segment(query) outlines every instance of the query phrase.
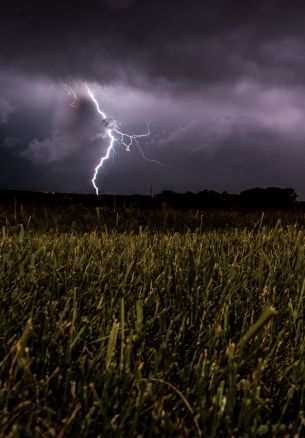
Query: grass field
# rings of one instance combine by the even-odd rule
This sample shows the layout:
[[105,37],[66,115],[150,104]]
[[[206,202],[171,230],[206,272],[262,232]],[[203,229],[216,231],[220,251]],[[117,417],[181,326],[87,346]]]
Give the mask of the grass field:
[[231,437],[274,436],[300,437],[305,435],[305,349],[304,326],[305,268],[305,237],[302,220],[295,224],[285,216],[281,223],[271,213],[269,219],[232,213],[219,213],[209,216],[189,212],[178,216],[171,212],[130,212],[124,216],[117,212],[98,210],[74,213],[65,221],[65,210],[45,210],[39,214],[19,206],[18,211],[2,212],[0,246],[0,405],[1,437],[121,436],[140,437],[178,436]]

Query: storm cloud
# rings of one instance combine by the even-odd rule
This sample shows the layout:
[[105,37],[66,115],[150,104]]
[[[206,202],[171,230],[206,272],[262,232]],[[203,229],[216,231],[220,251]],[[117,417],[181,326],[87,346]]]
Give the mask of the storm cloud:
[[[23,2],[14,0],[0,3],[0,153],[1,163],[9,163],[12,172],[1,172],[0,183],[3,187],[27,188],[28,170],[38,177],[30,186],[39,190],[42,166],[48,176],[42,182],[52,190],[90,191],[91,170],[107,146],[107,139],[102,136],[103,126],[82,84],[89,82],[110,119],[117,120],[126,132],[142,132],[149,122],[152,136],[141,143],[145,155],[166,164],[163,168],[143,160],[137,148],[128,154],[118,148],[115,156],[110,158],[99,180],[103,192],[146,193],[151,183],[155,189],[196,190],[207,188],[238,191],[256,185],[293,185],[301,197],[305,196],[303,171],[305,131],[303,120],[305,115],[305,29],[304,25],[305,3],[300,1],[271,0],[262,2],[234,0],[183,1],[115,0],[93,1],[88,4],[78,2],[38,1]],[[72,96],[68,94],[65,84],[76,90],[80,100],[76,107],[71,106]]]

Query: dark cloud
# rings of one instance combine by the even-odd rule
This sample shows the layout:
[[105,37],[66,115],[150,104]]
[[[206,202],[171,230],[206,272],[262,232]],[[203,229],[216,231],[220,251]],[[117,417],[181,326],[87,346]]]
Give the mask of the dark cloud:
[[[0,185],[39,189],[42,185],[54,190],[89,191],[93,167],[107,147],[104,131],[115,123],[127,132],[143,132],[148,121],[151,127],[151,137],[140,142],[145,155],[171,166],[166,169],[145,161],[136,146],[128,155],[118,147],[115,157],[107,162],[99,181],[104,190],[110,192],[145,192],[152,182],[157,191],[168,187],[179,190],[210,188],[232,190],[254,185],[295,185],[302,197],[304,184],[300,165],[303,161],[305,102],[305,3],[300,0],[248,0],[192,0],[188,2],[176,0],[93,0],[89,2],[32,1],[2,0],[0,8],[0,158],[9,168],[0,173]],[[92,86],[107,115],[104,121],[97,115],[95,107],[83,86],[85,80]]]
[[233,0],[229,1],[212,0],[208,1],[193,0],[189,2],[154,0],[93,0],[88,5],[82,2],[36,1],[24,2],[11,0],[2,2],[0,9],[0,41],[1,65],[54,77],[83,78],[100,81],[118,80],[144,83],[153,79],[160,81],[165,80],[185,86],[227,81],[235,81],[242,77],[250,77],[261,80],[282,82],[300,80],[304,77],[303,48],[305,6],[303,2],[272,0],[265,2]]

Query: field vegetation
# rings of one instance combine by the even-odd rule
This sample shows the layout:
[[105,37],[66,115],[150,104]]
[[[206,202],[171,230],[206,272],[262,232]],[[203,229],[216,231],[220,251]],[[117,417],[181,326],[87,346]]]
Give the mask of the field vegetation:
[[117,436],[144,437],[177,436],[232,437],[273,436],[300,437],[305,435],[305,347],[304,326],[305,272],[305,241],[303,213],[279,212],[200,212],[196,211],[178,212],[166,208],[156,211],[144,211],[137,209],[91,208],[71,205],[66,207],[28,206],[14,202],[0,211],[0,436],[11,437]]

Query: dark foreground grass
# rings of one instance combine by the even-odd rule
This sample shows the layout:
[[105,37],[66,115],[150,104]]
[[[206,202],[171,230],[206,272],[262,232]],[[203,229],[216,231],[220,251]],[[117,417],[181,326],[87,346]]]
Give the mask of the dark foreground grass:
[[0,244],[0,405],[1,436],[22,437],[107,436],[203,436],[214,437],[291,436],[300,437],[305,435],[305,348],[304,331],[305,263],[305,235],[299,226],[282,226],[278,223],[275,227],[235,228],[180,233],[143,231],[131,232],[108,231],[99,224],[94,231],[86,233],[36,229],[25,226],[3,226]]

